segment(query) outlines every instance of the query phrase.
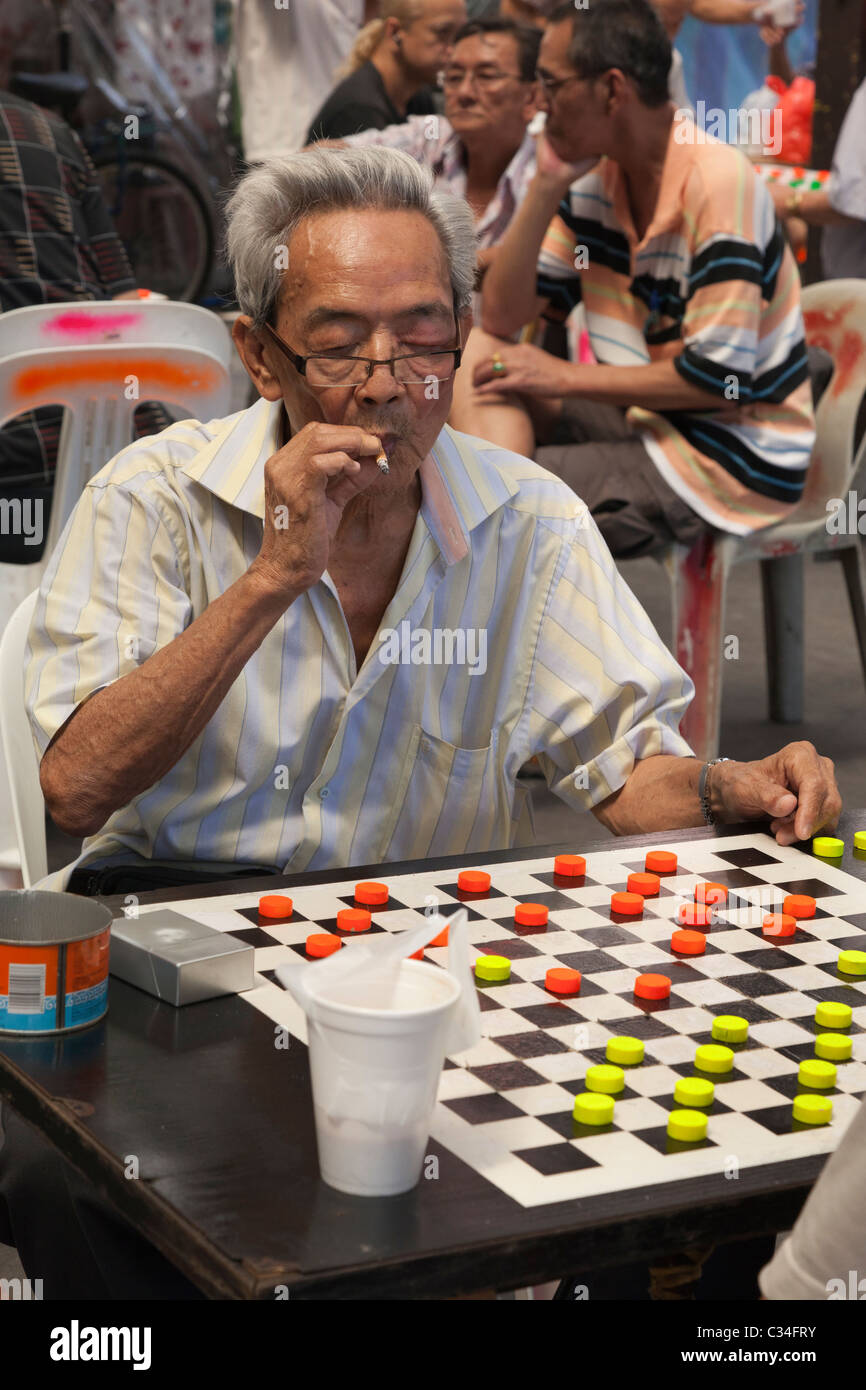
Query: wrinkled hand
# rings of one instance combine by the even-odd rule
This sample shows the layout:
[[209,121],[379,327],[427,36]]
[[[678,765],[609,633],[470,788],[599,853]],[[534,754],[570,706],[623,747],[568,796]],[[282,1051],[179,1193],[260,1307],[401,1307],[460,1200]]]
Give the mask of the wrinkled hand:
[[779,844],[786,845],[809,838],[817,832],[835,830],[842,808],[842,801],[835,778],[833,761],[819,754],[811,742],[802,741],[789,744],[761,761],[719,763],[709,772],[712,803],[720,805],[719,818],[727,823],[770,818],[770,829]]
[[473,384],[480,396],[504,391],[537,396],[559,396],[568,386],[563,369],[572,365],[531,344],[522,344],[503,344],[498,351],[505,368],[504,372],[495,371],[492,355],[476,365],[473,375]]

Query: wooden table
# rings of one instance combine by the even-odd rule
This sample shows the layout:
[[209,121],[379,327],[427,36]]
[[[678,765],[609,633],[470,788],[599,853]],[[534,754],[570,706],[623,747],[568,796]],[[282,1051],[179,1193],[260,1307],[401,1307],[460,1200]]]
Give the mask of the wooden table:
[[[523,1285],[671,1253],[693,1244],[766,1234],[790,1227],[825,1159],[811,1156],[788,1165],[783,1183],[770,1167],[746,1169],[734,1183],[720,1175],[631,1192],[523,1210],[454,1156],[429,1141],[446,1176],[393,1199],[352,1198],[327,1187],[319,1180],[307,1057],[303,1047],[278,1052],[273,1045],[273,1023],[238,996],[177,1009],[112,978],[108,1017],[89,1029],[60,1038],[0,1040],[0,1094],[66,1156],[121,1213],[211,1298],[272,1299],[279,1284],[295,1297],[346,1298],[433,1297]],[[345,868],[322,874],[243,881],[242,890],[263,891],[346,878]],[[143,903],[238,893],[236,881],[187,891],[171,889],[139,895]],[[655,833],[653,843],[755,831],[752,826]],[[388,874],[463,866],[467,856],[387,866]],[[573,849],[570,845],[483,855],[484,862],[501,862]],[[866,881],[866,856],[847,848],[840,867]],[[844,814],[838,833],[849,845],[866,812]],[[126,1155],[139,1157],[140,1180],[124,1177]],[[382,865],[352,868],[359,879],[383,872]],[[617,841],[617,847],[647,842],[645,835]],[[612,842],[599,840],[580,849],[609,849]],[[123,899],[104,899],[119,917]]]

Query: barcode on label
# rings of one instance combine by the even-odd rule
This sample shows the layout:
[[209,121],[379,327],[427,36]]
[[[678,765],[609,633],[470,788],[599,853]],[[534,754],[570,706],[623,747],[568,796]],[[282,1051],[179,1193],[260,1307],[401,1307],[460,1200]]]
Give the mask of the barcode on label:
[[8,1014],[17,1014],[42,1013],[44,1004],[46,964],[9,964]]

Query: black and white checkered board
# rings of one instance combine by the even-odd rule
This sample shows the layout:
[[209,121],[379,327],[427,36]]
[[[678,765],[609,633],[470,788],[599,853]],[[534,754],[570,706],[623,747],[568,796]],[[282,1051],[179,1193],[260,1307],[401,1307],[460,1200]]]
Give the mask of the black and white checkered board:
[[[585,880],[558,879],[549,858],[486,865],[492,876],[490,894],[469,898],[458,893],[456,872],[376,876],[391,888],[388,906],[373,912],[373,931],[400,931],[417,923],[431,894],[447,917],[462,900],[469,906],[473,952],[506,955],[513,961],[510,982],[480,988],[483,1037],[477,1046],[444,1069],[431,1135],[524,1208],[825,1153],[835,1147],[866,1092],[866,979],[842,976],[835,966],[840,951],[865,945],[866,883],[798,850],[778,846],[764,834],[663,845],[678,854],[678,871],[662,878],[661,895],[647,900],[641,919],[623,918],[610,913],[610,892],[626,888],[627,873],[644,869],[644,852],[624,849],[588,853]],[[305,1017],[271,974],[279,962],[305,955],[303,943],[311,931],[334,931],[337,910],[354,904],[354,876],[342,882],[291,888],[295,915],[283,925],[258,918],[256,893],[161,905],[245,939],[256,947],[257,986],[242,997],[305,1043]],[[710,1040],[713,1017],[724,1012],[749,1019],[750,1039],[737,1048],[733,1073],[718,1079],[705,1142],[683,1146],[667,1139],[666,1126],[677,1078],[694,1074],[695,1047]],[[845,1001],[853,1006],[853,1058],[839,1065],[831,1125],[800,1127],[791,1118],[799,1061],[814,1055],[815,1007],[822,1000]],[[645,1061],[628,1071],[612,1124],[602,1131],[574,1125],[571,1106],[588,1067],[604,1060],[606,1040],[621,1033],[645,1040]],[[727,884],[730,898],[709,932],[706,954],[682,959],[669,950],[679,904],[694,897],[694,884],[705,879]],[[763,915],[780,907],[788,892],[814,895],[818,911],[791,936],[772,943],[760,933]],[[581,970],[580,995],[560,1001],[543,988],[546,970],[560,964]],[[633,994],[634,977],[645,970],[670,975],[673,987],[668,1001],[637,1001]],[[547,928],[514,927],[514,908],[521,901],[542,902],[550,908]],[[427,958],[444,964],[446,949],[429,949]]]

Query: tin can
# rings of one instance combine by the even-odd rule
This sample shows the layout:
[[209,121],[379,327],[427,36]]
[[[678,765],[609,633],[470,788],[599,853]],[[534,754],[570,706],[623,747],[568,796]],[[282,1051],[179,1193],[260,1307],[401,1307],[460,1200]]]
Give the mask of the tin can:
[[107,1011],[109,949],[112,914],[107,907],[85,897],[63,893],[20,890],[0,892],[0,1034],[39,1036],[72,1031],[100,1020]]

